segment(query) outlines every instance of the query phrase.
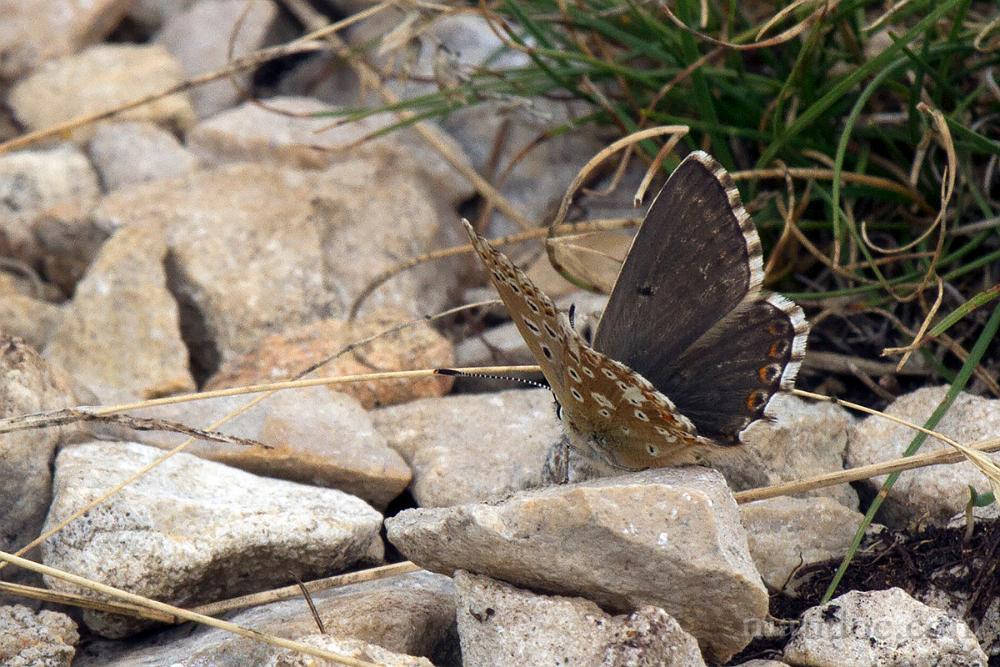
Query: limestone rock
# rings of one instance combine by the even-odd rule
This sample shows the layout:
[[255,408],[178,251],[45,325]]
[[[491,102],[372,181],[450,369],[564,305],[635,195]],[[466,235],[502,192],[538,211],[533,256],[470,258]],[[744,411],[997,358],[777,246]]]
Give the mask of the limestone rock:
[[[293,378],[299,373],[343,350],[348,346],[386,331],[412,319],[405,311],[393,308],[383,308],[353,320],[325,319],[261,339],[257,345],[243,356],[233,360],[220,369],[206,384],[205,389],[241,386]],[[450,343],[427,323],[418,323],[401,331],[380,337],[338,357],[314,372],[312,376],[337,376],[369,373],[386,369],[399,370],[453,366],[454,360]],[[419,398],[443,396],[452,385],[452,377],[435,377],[339,384],[331,386],[329,390],[353,396],[367,409],[407,402]]]
[[[312,598],[328,634],[340,637],[351,637],[397,653],[428,657],[436,664],[455,664],[439,658],[449,654],[451,642],[457,642],[453,629],[455,621],[454,586],[449,578],[426,572],[418,572],[402,576],[345,586],[313,593]],[[171,629],[152,639],[139,639],[127,646],[109,642],[93,644],[82,651],[73,667],[138,667],[142,665],[170,665],[178,667],[238,667],[261,664],[272,652],[268,645],[218,629],[200,626]],[[263,632],[291,638],[307,637],[316,633],[316,624],[307,606],[301,598],[251,608],[229,617],[231,622]]]
[[71,145],[61,145],[50,149],[18,151],[0,156],[0,255],[14,257],[30,264],[36,263],[42,254],[34,237],[33,222],[35,215],[47,208],[63,202],[79,202],[92,205],[100,193],[97,177],[85,155]]
[[63,366],[78,380],[93,390],[105,404],[193,391],[196,387],[188,366],[188,352],[181,338],[178,307],[167,287],[165,261],[167,249],[164,239],[154,228],[138,228],[123,229],[106,243],[85,277],[77,287],[75,295],[45,351],[46,356]]
[[[410,470],[401,457],[387,445],[385,439],[374,427],[368,414],[354,399],[321,386],[274,393],[262,402],[228,421],[218,429],[222,433],[259,441],[274,448],[268,449],[197,440],[186,448],[186,452],[260,475],[337,489],[361,498],[380,511],[405,489],[411,478]],[[197,427],[206,427],[224,416],[238,411],[250,401],[249,396],[234,396],[131,411],[134,416],[169,420]],[[188,437],[180,434],[161,431],[136,431],[119,427],[101,427],[98,433],[105,437],[139,442],[166,449],[175,447]]]
[[102,124],[98,127],[88,146],[89,153],[100,176],[105,189],[109,191],[128,185],[165,178],[183,176],[197,169],[198,160],[168,131],[150,122],[122,122]]
[[861,513],[847,508],[831,498],[815,497],[803,498],[779,497],[740,505],[741,520],[747,531],[750,552],[757,568],[769,589],[793,594],[795,586],[792,575],[802,567],[826,560],[844,556],[863,517]]
[[[350,163],[363,158],[391,162],[396,156],[416,162],[418,175],[429,183],[436,196],[448,205],[455,206],[473,195],[474,191],[465,179],[418,135],[411,130],[401,129],[371,140],[362,140],[393,122],[393,117],[376,116],[330,128],[337,108],[308,97],[277,97],[267,99],[267,107],[249,102],[202,121],[187,134],[188,147],[207,164],[220,164],[228,162],[264,162],[307,169],[321,169],[336,163]],[[461,146],[442,133],[454,154],[464,156]]]
[[[957,464],[927,467],[903,472],[880,509],[879,520],[892,527],[903,527],[920,521],[944,525],[954,515],[963,510],[969,497],[968,487],[972,486],[982,492],[989,490],[988,480],[972,463],[965,462]],[[916,434],[910,429],[875,416],[867,418],[851,430],[846,462],[851,468],[901,456]],[[965,445],[996,436],[1000,429],[1000,401],[962,393],[935,429]],[[899,398],[886,409],[887,413],[922,425],[943,399],[948,388],[941,386],[920,389]],[[927,438],[919,453],[927,453],[951,447],[932,438]],[[885,480],[885,475],[861,482],[873,490],[879,489]],[[987,454],[995,462],[1000,462],[1000,454]]]
[[[170,88],[182,81],[183,75],[179,65],[166,49],[158,45],[103,44],[90,47],[82,52],[45,63],[29,76],[17,82],[10,91],[8,101],[17,118],[30,130],[52,126],[78,116],[109,110],[129,101]],[[147,120],[183,129],[193,121],[193,111],[185,93],[177,93],[124,112],[116,117],[120,120]],[[73,131],[71,136],[77,141],[86,141],[95,131],[95,125],[85,125]]]
[[[185,606],[287,584],[296,577],[308,579],[335,573],[355,564],[377,562],[382,558],[381,515],[359,499],[341,492],[260,477],[185,454],[177,454],[128,486],[85,517],[74,522],[46,541],[41,550],[46,564],[143,595]],[[163,454],[159,450],[134,443],[91,442],[63,449],[57,458],[53,500],[46,525],[51,526]],[[85,610],[83,619],[95,633],[118,638],[143,627],[133,619]],[[49,587],[88,594],[63,581],[48,579]]]
[[520,667],[530,660],[531,664],[555,664],[610,667],[669,665],[676,667],[704,667],[697,641],[663,610],[652,606],[645,606],[629,615],[612,616],[590,601],[579,598],[540,595],[482,576],[460,571],[456,575],[458,625],[464,664]]
[[[854,419],[842,407],[829,403],[811,403],[790,395],[780,394],[772,398],[776,417],[774,422],[759,421],[753,424],[742,434],[743,446],[736,448],[726,448],[710,454],[709,464],[722,472],[735,491],[770,485],[843,469],[849,429]],[[833,498],[850,509],[856,509],[858,505],[857,493],[848,485],[844,484],[806,492],[803,496],[825,496]]]
[[[427,658],[399,654],[369,643],[354,639],[340,639],[325,633],[298,638],[302,643],[347,657],[374,663],[383,667],[435,667]],[[340,663],[288,649],[277,649],[261,663],[261,667],[334,667]]]
[[69,616],[55,611],[42,611],[36,612],[22,605],[0,606],[0,662],[6,667],[69,667],[75,654],[75,644],[80,640],[76,625]]
[[130,0],[98,0],[82,3],[77,0],[5,0],[0,6],[0,13],[4,17],[0,24],[0,75],[0,79],[17,79],[47,60],[71,54],[88,45],[99,41],[112,31],[129,7]]
[[[214,0],[194,3],[184,11],[170,15],[155,38],[156,42],[166,48],[180,63],[186,76],[191,77],[223,67],[230,60],[244,56],[262,47],[278,13],[277,5],[270,0],[257,0],[249,6],[242,0]],[[192,102],[198,117],[205,118],[233,105],[250,82],[249,75],[237,72],[234,80],[225,78],[196,87],[191,94]],[[229,43],[235,33],[234,44]]]
[[[0,435],[0,550],[12,552],[25,545],[39,533],[51,499],[51,466],[58,446],[68,441],[76,431],[75,427],[49,427],[11,432]],[[0,419],[69,407],[77,404],[66,373],[45,362],[37,352],[20,340],[2,337],[0,341]]]
[[512,390],[490,394],[474,394],[422,400],[372,412],[374,423],[393,448],[403,456],[413,470],[412,494],[421,507],[440,507],[501,497],[515,491],[540,485],[542,468],[548,448],[560,439],[562,431],[553,409],[551,394],[546,390]]
[[804,613],[801,624],[785,647],[784,660],[795,667],[837,667],[847,664],[863,667],[919,666],[950,667],[985,667],[988,659],[976,641],[975,636],[965,623],[943,612],[920,603],[898,588],[867,592],[852,591]]
[[386,521],[388,538],[406,557],[429,570],[450,574],[460,568],[531,589],[587,598],[610,610],[632,610],[647,604],[661,607],[697,638],[708,659],[724,662],[750,642],[749,620],[765,617],[769,599],[750,558],[735,502],[720,474],[707,468],[659,468],[630,475],[519,493],[502,502],[405,511]]
[[[443,227],[453,214],[439,209],[425,187],[414,181],[405,165],[363,161],[318,172],[307,172],[254,165],[232,165],[200,172],[187,178],[163,180],[118,190],[105,198],[93,214],[109,230],[125,225],[163,225],[169,246],[171,289],[182,305],[182,327],[197,365],[209,374],[226,362],[253,349],[260,338],[321,319],[346,315],[352,301],[381,271],[396,265],[401,257],[413,256],[446,242]],[[435,312],[449,300],[449,292],[457,277],[444,266],[426,266],[398,277],[376,290],[360,312],[369,312],[384,304],[402,307],[414,315]]]
[[12,294],[0,296],[0,335],[20,338],[37,350],[41,350],[47,342],[53,330],[57,327],[62,315],[59,305],[22,295]]

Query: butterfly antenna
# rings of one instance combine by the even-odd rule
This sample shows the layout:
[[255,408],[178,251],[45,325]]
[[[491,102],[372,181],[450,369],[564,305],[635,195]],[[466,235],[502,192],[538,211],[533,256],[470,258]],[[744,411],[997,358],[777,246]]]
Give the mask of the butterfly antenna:
[[479,373],[470,373],[448,368],[438,368],[433,370],[435,374],[455,377],[478,378],[500,380],[511,382],[517,382],[538,388],[550,389],[549,385],[545,383],[518,377]]

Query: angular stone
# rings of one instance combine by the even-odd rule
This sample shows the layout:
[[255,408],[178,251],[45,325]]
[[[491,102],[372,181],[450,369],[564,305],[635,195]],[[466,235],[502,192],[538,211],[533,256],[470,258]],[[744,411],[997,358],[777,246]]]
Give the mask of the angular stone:
[[750,552],[758,571],[770,590],[793,594],[795,582],[791,580],[792,575],[803,567],[845,554],[864,515],[854,510],[850,510],[831,498],[815,497],[804,498],[778,497],[740,505],[741,520],[747,532]]
[[88,146],[89,154],[99,174],[105,189],[109,191],[128,185],[166,178],[184,176],[194,171],[198,166],[198,161],[177,139],[172,133],[152,123],[146,122],[105,123],[98,127]]
[[[12,552],[25,545],[39,533],[51,499],[51,468],[57,446],[67,442],[78,430],[74,427],[49,427],[11,432],[0,435],[0,550]],[[69,407],[76,404],[76,398],[70,388],[69,379],[64,372],[45,362],[39,354],[21,340],[3,337],[0,341],[0,419]]]
[[[45,564],[162,601],[187,606],[289,583],[297,577],[305,580],[335,573],[355,564],[377,562],[382,558],[381,515],[359,499],[341,492],[260,477],[186,454],[177,454],[129,485],[84,518],[71,523],[42,545]],[[53,501],[46,524],[51,526],[163,454],[159,450],[134,443],[91,442],[63,449],[57,458]],[[134,619],[85,610],[83,619],[94,632],[109,637],[121,637],[144,627]],[[46,578],[50,588],[86,594],[90,593],[64,581]]]
[[[45,63],[29,76],[16,83],[10,91],[8,102],[18,119],[29,129],[33,130],[52,126],[75,117],[109,110],[129,101],[167,89],[181,82],[184,78],[179,65],[166,49],[158,45],[100,44],[79,53]],[[194,121],[194,115],[186,94],[177,93],[124,112],[117,116],[117,120],[147,120],[183,129]],[[95,127],[92,123],[73,130],[71,135],[75,141],[84,142],[94,134]]]
[[[418,572],[397,577],[346,586],[312,593],[313,600],[327,633],[340,637],[348,637],[367,642],[397,653],[430,657],[435,664],[456,664],[438,658],[451,652],[450,645],[457,640],[453,628],[455,621],[454,586],[449,578],[426,572]],[[179,667],[241,667],[260,664],[272,651],[266,644],[225,631],[204,626],[170,629],[153,638],[139,639],[126,646],[118,642],[97,643],[83,650],[73,667],[136,667],[140,665],[169,665]],[[251,608],[229,617],[230,621],[243,627],[294,639],[313,635],[316,631],[316,623],[303,599],[299,598]]]
[[[373,662],[381,667],[435,667],[427,658],[399,654],[369,643],[354,639],[341,639],[328,634],[319,634],[298,638],[300,642],[316,648],[332,652],[338,655],[368,662]],[[289,649],[275,649],[260,665],[264,667],[319,667],[323,665],[337,665],[335,661],[319,658]]]
[[386,521],[389,539],[407,558],[430,570],[450,574],[461,568],[532,589],[588,598],[611,610],[632,610],[647,604],[661,607],[697,638],[708,659],[724,662],[751,641],[750,620],[764,618],[768,607],[767,593],[751,561],[737,507],[720,473],[707,468],[669,468],[520,493],[500,503],[408,510]]
[[[406,488],[411,478],[410,470],[402,458],[386,444],[385,438],[375,429],[367,412],[351,397],[318,386],[276,393],[218,428],[221,433],[255,440],[274,447],[270,449],[196,440],[184,452],[260,475],[337,489],[361,498],[380,511]],[[206,427],[226,415],[237,411],[250,402],[249,396],[234,396],[131,411],[134,416],[169,420],[196,427]],[[184,435],[162,431],[142,431],[106,426],[97,431],[103,437],[140,442],[162,448],[173,448],[188,438]]]
[[[337,108],[308,97],[276,97],[267,99],[267,108],[251,101],[202,121],[189,131],[187,137],[187,146],[207,164],[221,164],[229,162],[263,162],[307,169],[321,169],[336,163],[351,163],[361,158],[391,161],[397,157],[417,163],[417,173],[428,182],[436,196],[449,205],[456,206],[473,195],[474,191],[465,179],[418,135],[411,130],[401,129],[380,137],[357,143],[393,122],[393,117],[370,117],[331,128]],[[442,133],[453,154],[464,156],[461,146]]]
[[77,0],[5,0],[0,6],[0,15],[4,16],[0,24],[0,79],[13,80],[19,78],[45,61],[74,53],[84,46],[100,41],[111,32],[128,9],[130,0],[95,0],[81,3]]
[[34,611],[22,605],[0,606],[0,662],[6,667],[69,667],[75,654],[75,644],[80,640],[76,625],[69,616],[53,611]]
[[645,606],[629,615],[611,616],[591,601],[580,598],[540,595],[482,576],[459,571],[456,575],[458,626],[464,664],[520,667],[529,655],[532,664],[615,666],[638,665],[669,665],[677,667],[705,667],[696,641],[670,616],[659,607]]
[[0,336],[19,337],[37,350],[41,350],[47,342],[53,330],[57,327],[62,315],[61,307],[52,303],[17,294],[0,295]]
[[784,660],[797,667],[838,667],[849,664],[859,667],[912,666],[955,667],[986,667],[987,657],[978,644],[973,633],[965,623],[943,612],[916,601],[900,588],[866,592],[853,591],[804,612],[800,625],[785,647]]
[[[384,332],[412,319],[406,312],[395,308],[382,308],[353,320],[325,319],[261,339],[253,349],[223,366],[205,385],[205,389],[233,387],[288,379],[341,351],[349,345]],[[351,352],[341,355],[315,372],[312,376],[337,376],[369,373],[384,369],[401,370],[452,366],[454,362],[451,343],[424,321],[395,333],[379,337]],[[347,394],[357,399],[366,409],[408,402],[419,398],[438,397],[446,394],[452,384],[452,378],[444,376],[350,383],[329,386],[330,391]]]
[[[270,0],[256,0],[249,6],[242,0],[216,0],[209,2],[196,2],[184,11],[169,16],[154,40],[174,55],[181,65],[186,76],[191,77],[221,68],[231,60],[249,54],[265,45],[267,36],[278,14],[278,7]],[[224,78],[194,88],[191,93],[192,102],[198,117],[205,118],[233,105],[251,82],[247,73],[236,73],[233,80]]]
[[421,507],[440,507],[502,497],[515,491],[540,485],[542,468],[549,447],[560,440],[562,433],[561,425],[554,413],[551,393],[547,390],[512,390],[490,394],[473,394],[421,400],[372,412],[374,425],[386,438],[390,446],[400,453],[413,470],[412,494]]
[[[855,420],[843,408],[831,403],[811,403],[794,396],[779,394],[772,399],[776,418],[773,422],[759,421],[748,427],[741,436],[744,445],[737,449],[721,449],[709,453],[708,463],[721,471],[735,491],[766,486],[843,469],[849,429]],[[847,484],[803,492],[800,496],[825,496],[833,498],[850,509],[858,508],[858,494]]]
[[178,306],[168,289],[165,265],[167,247],[162,235],[153,227],[122,229],[105,244],[83,280],[78,285],[73,299],[45,350],[45,355],[68,370],[76,379],[94,391],[103,403],[114,403],[193,391],[196,385],[188,367],[188,351],[181,337]]
[[[970,462],[933,466],[903,472],[889,493],[878,515],[879,520],[891,527],[905,527],[918,522],[945,525],[952,516],[962,511],[969,498],[969,485],[984,493],[990,489],[987,478]],[[850,467],[865,465],[901,456],[916,434],[913,430],[877,416],[865,419],[851,430],[846,460]],[[966,445],[996,436],[1000,429],[1000,401],[962,393],[934,429]],[[947,394],[948,386],[921,388],[899,398],[886,409],[885,413],[922,425]],[[920,450],[921,454],[952,448],[932,438],[927,438]],[[883,475],[861,482],[873,491],[879,489],[887,477]],[[986,454],[995,462],[1000,463],[1000,454]]]
[[[255,347],[259,338],[320,319],[346,315],[352,301],[378,274],[405,258],[448,243],[446,236],[455,237],[454,213],[437,207],[427,188],[418,183],[403,160],[391,164],[362,161],[313,173],[255,165],[232,165],[198,173],[183,179],[171,179],[124,188],[107,196],[93,215],[110,230],[126,224],[163,224],[170,249],[171,289],[181,302],[185,336],[199,365],[208,372]],[[397,277],[374,292],[360,312],[364,313],[386,304],[404,308],[413,315],[436,312],[446,302],[457,277],[447,266],[424,266]]]
[[30,264],[36,263],[42,254],[33,233],[33,218],[42,210],[60,203],[77,201],[91,206],[100,194],[100,188],[96,174],[84,154],[71,145],[61,145],[51,149],[23,151],[0,155],[0,255],[13,257]]
[[95,204],[91,201],[76,201],[54,205],[35,216],[32,223],[37,259],[46,278],[59,288],[60,297],[69,297],[75,292],[77,284],[84,276],[111,233],[97,223],[89,213]]

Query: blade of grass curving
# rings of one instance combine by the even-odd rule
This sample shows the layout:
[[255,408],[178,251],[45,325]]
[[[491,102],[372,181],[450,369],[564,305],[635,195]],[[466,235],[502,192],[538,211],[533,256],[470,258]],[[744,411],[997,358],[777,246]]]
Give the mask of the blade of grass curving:
[[[973,373],[1000,328],[1000,304],[992,313],[944,398],[923,426],[928,429],[934,429],[966,386]],[[889,475],[871,504],[856,532],[848,551],[837,570],[822,599],[821,604],[828,602],[833,596],[837,588],[859,548],[867,529],[871,524],[883,501],[901,473],[895,472]],[[922,432],[915,436],[905,451],[903,456],[911,456],[918,451],[928,436]]]
[[898,41],[842,79],[818,100],[805,110],[780,136],[775,138],[763,153],[757,162],[757,167],[762,168],[769,165],[791,139],[813,124],[823,113],[840,100],[858,83],[878,71],[898,57],[901,46],[913,41],[963,0],[946,0],[935,6],[918,22],[911,27]]

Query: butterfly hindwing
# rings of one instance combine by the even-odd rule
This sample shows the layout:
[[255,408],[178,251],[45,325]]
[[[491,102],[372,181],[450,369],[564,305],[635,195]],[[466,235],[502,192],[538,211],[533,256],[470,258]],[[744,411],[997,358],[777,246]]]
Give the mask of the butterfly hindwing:
[[622,362],[656,383],[650,371],[667,367],[711,327],[745,299],[759,293],[763,272],[760,240],[730,177],[713,158],[699,151],[688,156],[674,171],[653,203],[635,237],[594,337],[594,348]]
[[739,433],[752,422],[766,416],[768,403],[775,392],[792,390],[798,369],[804,356],[808,327],[801,307],[779,295],[773,294],[764,299],[740,304],[683,353],[674,363],[669,374],[650,378],[659,389],[674,399],[678,409],[696,425],[698,433],[722,445],[739,444]]

